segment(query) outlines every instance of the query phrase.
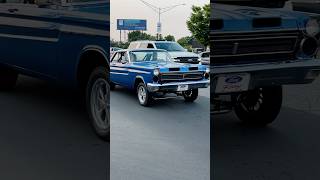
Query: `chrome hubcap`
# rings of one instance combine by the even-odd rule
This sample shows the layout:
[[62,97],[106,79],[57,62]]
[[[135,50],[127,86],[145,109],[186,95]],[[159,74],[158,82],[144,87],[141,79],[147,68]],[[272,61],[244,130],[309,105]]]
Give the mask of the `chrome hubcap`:
[[139,86],[138,91],[138,97],[140,102],[143,103],[147,100],[146,99],[147,94],[146,90],[143,86]]
[[250,94],[246,94],[239,97],[238,101],[239,101],[242,108],[247,112],[255,112],[259,110],[264,102],[264,97],[262,92],[261,89],[256,92],[249,95]]
[[91,110],[93,113],[94,119],[96,124],[100,129],[107,130],[110,126],[110,103],[109,99],[110,95],[110,88],[109,84],[105,79],[101,78],[100,78],[95,81],[95,82],[92,88],[91,95]]

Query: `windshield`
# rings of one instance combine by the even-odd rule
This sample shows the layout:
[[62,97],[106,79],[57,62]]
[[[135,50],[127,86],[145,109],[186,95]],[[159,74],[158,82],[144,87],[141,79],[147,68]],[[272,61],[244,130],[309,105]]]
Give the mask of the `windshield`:
[[130,54],[130,58],[132,62],[167,62],[172,61],[171,58],[167,52],[163,51],[132,51],[128,54]]
[[170,52],[177,51],[185,51],[185,50],[180,44],[173,42],[163,43],[164,42],[160,43],[155,43],[156,47],[159,49],[163,49]]

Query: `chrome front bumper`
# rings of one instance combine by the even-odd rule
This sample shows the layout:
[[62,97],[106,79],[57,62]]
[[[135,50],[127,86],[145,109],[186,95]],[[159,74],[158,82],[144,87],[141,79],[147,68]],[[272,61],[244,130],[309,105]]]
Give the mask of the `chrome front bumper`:
[[251,77],[249,85],[249,89],[254,89],[259,87],[274,86],[279,85],[302,84],[306,84],[311,83],[319,76],[320,72],[320,60],[312,59],[307,60],[301,60],[279,63],[269,63],[236,65],[216,66],[211,66],[211,90],[215,90],[217,79],[220,75],[230,74],[249,73]]
[[147,86],[149,91],[152,92],[164,91],[175,92],[180,91],[178,90],[179,86],[188,86],[188,88],[187,90],[202,88],[207,88],[210,84],[210,80],[200,80],[202,81],[197,81],[179,82],[167,83],[163,84],[153,83],[148,83]]

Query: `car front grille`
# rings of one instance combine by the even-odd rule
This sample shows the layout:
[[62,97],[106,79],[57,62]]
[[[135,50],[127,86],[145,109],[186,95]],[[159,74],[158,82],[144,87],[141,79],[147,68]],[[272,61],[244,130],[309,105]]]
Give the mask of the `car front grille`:
[[298,30],[288,30],[284,31],[262,31],[252,32],[230,33],[219,32],[219,33],[210,33],[211,58],[211,62],[213,65],[226,64],[232,64],[273,61],[274,62],[293,59],[295,58],[296,47],[301,35]]
[[197,64],[199,63],[198,58],[199,57],[179,57],[175,58],[175,60],[181,63]]
[[160,82],[162,83],[175,82],[179,82],[190,81],[199,80],[203,79],[204,75],[204,72],[203,72],[197,71],[199,72],[192,72],[184,73],[176,72],[162,73],[160,76]]

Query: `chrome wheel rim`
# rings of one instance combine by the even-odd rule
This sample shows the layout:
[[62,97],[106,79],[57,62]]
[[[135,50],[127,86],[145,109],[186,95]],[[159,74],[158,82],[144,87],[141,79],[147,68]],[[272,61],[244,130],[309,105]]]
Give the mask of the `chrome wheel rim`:
[[240,95],[238,99],[238,100],[240,103],[240,105],[244,111],[245,110],[247,112],[255,112],[259,111],[264,102],[264,97],[262,91],[262,89],[260,89],[254,93],[250,94],[250,95],[248,94]]
[[110,88],[109,84],[105,79],[101,78],[100,78],[95,81],[95,82],[92,87],[91,96],[91,109],[93,116],[94,121],[98,128],[105,131],[109,129],[110,125],[110,103],[109,99],[110,95]]
[[139,86],[138,89],[138,96],[140,103],[143,103],[141,104],[145,103],[147,96],[147,94],[146,90],[143,86]]
[[189,97],[191,97],[193,92],[191,91],[193,90],[187,90],[189,91],[185,91],[183,92],[184,96]]

